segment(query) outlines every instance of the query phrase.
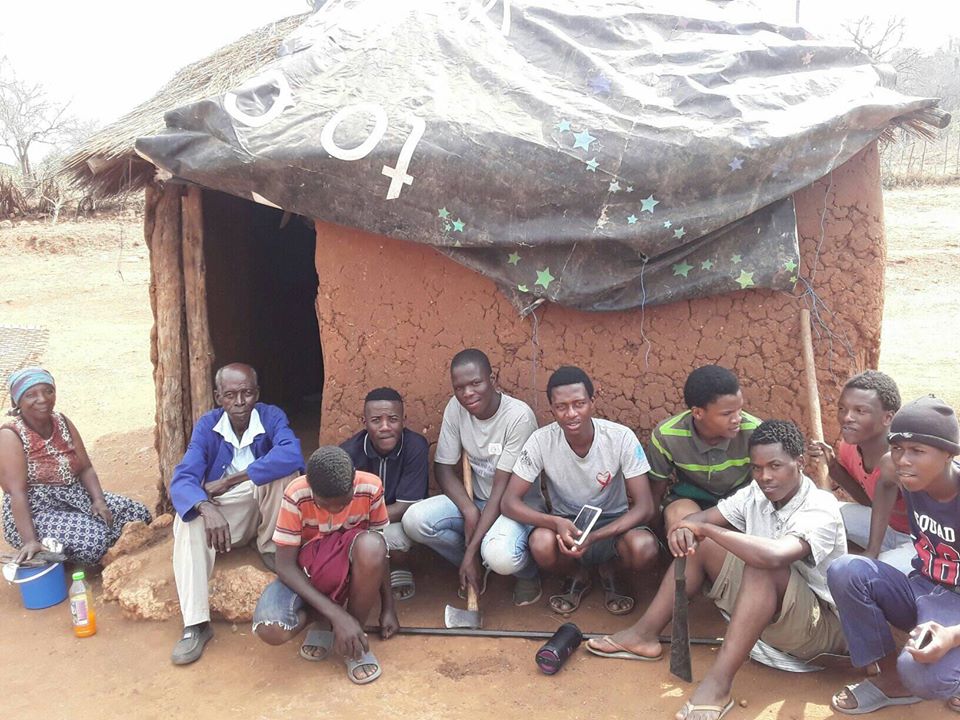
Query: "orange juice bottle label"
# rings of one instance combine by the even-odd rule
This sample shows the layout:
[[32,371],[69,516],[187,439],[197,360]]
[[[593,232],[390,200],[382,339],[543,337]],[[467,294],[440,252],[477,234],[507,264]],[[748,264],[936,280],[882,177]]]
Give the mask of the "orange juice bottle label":
[[87,604],[85,597],[71,598],[71,611],[73,618],[73,624],[76,626],[85,626],[89,624],[89,620]]

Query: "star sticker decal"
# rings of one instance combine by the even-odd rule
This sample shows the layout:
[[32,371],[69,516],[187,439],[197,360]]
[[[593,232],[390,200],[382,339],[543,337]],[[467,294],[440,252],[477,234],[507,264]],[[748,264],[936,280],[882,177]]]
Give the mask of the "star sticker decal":
[[743,168],[743,159],[735,156],[728,164],[731,171],[737,171]]
[[654,212],[654,208],[660,201],[654,199],[654,197],[652,194],[646,198],[641,200],[642,207],[641,212],[646,211],[652,213]]
[[628,185],[626,189],[626,192],[631,193],[634,191],[634,187],[632,185]]
[[714,263],[712,260],[708,259],[701,263],[701,269],[708,270],[712,269]]
[[450,214],[448,210],[444,207],[445,208],[440,208],[438,211],[438,217],[446,219]]
[[636,223],[638,219],[636,215],[632,214],[626,218],[629,225],[636,224]]
[[675,239],[680,239],[687,234],[683,226],[682,226],[676,230],[674,230],[674,235]]
[[574,133],[575,143],[574,141],[573,149],[582,148],[589,151],[589,145],[597,139],[594,136],[590,135],[588,130],[584,130],[578,133]]
[[585,162],[585,164],[590,172],[596,172],[599,165],[595,157]]
[[734,280],[740,285],[741,289],[745,289],[751,287],[755,285],[753,278],[754,273],[752,272],[741,271],[740,276]]
[[673,223],[669,220],[667,220],[663,222],[663,227],[667,229],[671,228]]
[[788,272],[793,272],[797,267],[797,263],[792,259],[784,264],[784,269]]
[[529,291],[528,287],[524,284],[519,284],[518,283],[517,288],[519,291],[524,293],[528,293]]
[[516,266],[520,261],[521,257],[518,253],[514,252],[509,255],[508,260],[508,264]]
[[550,283],[554,281],[555,277],[550,272],[550,268],[546,267],[545,269],[536,271],[537,275],[537,279],[534,285],[540,285],[544,287],[544,289],[548,289]]
[[812,61],[814,57],[814,53],[809,51],[802,56],[801,57],[801,61],[803,65],[809,65]]
[[610,192],[615,193],[619,192],[621,188],[617,180],[610,181],[609,188],[608,188]]
[[731,256],[731,262],[735,264],[738,264],[742,262],[742,256],[739,254],[735,254]]
[[690,270],[694,267],[684,261],[681,262],[672,266],[674,272],[672,273],[676,276],[680,276],[687,277]]
[[565,119],[561,119],[554,127],[561,132],[571,131],[571,124],[569,120]]
[[790,279],[791,283],[795,285],[798,281],[798,277],[795,275],[794,275],[790,277]]
[[457,220],[452,221],[453,229],[456,232],[464,232],[464,225],[463,221],[459,218],[455,219]]

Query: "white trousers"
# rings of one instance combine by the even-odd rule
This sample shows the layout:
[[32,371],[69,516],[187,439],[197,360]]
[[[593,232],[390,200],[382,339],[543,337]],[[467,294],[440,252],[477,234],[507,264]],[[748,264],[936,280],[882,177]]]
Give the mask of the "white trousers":
[[[885,531],[878,560],[894,567],[903,573],[908,574],[912,569],[911,561],[917,555],[911,536],[897,531],[888,526]],[[856,503],[841,503],[840,509],[847,535],[849,541],[866,550],[869,538],[872,508]]]
[[412,547],[412,542],[403,529],[402,522],[391,522],[384,530],[383,534],[388,546],[388,550],[394,550],[400,552],[408,552]]
[[[173,559],[174,573],[183,621],[185,627],[209,621],[209,580],[213,572],[217,552],[207,545],[205,523],[199,515],[187,523],[176,515],[173,526],[174,538]],[[243,546],[255,539],[260,553],[277,552],[272,539],[284,490],[293,475],[259,486],[250,481],[243,482],[217,498],[218,508],[228,522],[232,546]]]

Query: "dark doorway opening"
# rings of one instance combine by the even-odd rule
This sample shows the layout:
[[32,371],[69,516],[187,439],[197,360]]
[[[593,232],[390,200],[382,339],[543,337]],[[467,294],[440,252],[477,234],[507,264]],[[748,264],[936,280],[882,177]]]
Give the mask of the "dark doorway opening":
[[315,264],[316,233],[311,220],[216,191],[204,190],[204,236],[209,324],[215,356],[214,368],[232,361],[248,362],[258,370],[262,401],[280,406],[287,412],[308,457],[318,443],[321,401],[324,379],[321,342],[315,304],[318,286]]

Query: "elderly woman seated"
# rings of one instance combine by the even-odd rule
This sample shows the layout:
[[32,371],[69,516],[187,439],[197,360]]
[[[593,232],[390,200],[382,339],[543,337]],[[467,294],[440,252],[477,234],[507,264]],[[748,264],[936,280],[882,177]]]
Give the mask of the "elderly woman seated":
[[150,512],[143,504],[122,496],[104,492],[77,429],[67,417],[55,411],[56,391],[53,377],[42,368],[26,368],[9,376],[10,396],[13,403],[12,420],[0,423],[0,484],[4,491],[2,511],[4,537],[13,547],[18,548],[17,563],[27,559],[43,549],[40,540],[49,536],[60,541],[69,560],[86,565],[98,564],[105,553],[118,539],[125,524],[137,520],[151,522]]

